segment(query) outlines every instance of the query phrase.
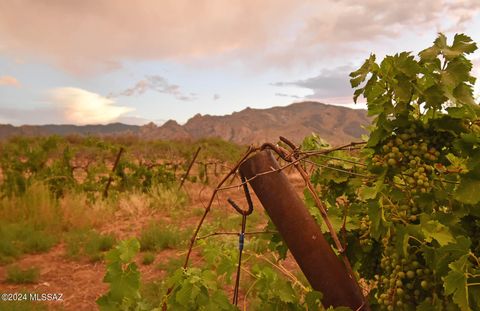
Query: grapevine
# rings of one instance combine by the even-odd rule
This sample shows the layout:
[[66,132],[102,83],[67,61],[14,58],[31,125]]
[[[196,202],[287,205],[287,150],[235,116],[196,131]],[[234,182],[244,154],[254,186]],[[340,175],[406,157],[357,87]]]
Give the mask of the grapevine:
[[[480,167],[478,162],[480,135],[478,124],[480,109],[473,99],[472,90],[475,78],[470,75],[471,63],[466,56],[476,50],[476,46],[469,37],[461,34],[455,36],[453,43],[449,45],[445,36],[441,33],[432,46],[420,52],[417,58],[406,52],[386,57],[379,65],[375,61],[375,55],[370,56],[360,68],[351,74],[356,100],[361,95],[366,98],[369,114],[374,118],[369,139],[361,155],[366,159],[367,171],[375,179],[363,180],[358,192],[349,194],[351,201],[367,205],[367,211],[360,209],[358,215],[362,219],[358,233],[363,250],[366,255],[372,253],[365,246],[375,242],[382,249],[379,265],[368,266],[365,257],[357,261],[357,265],[366,265],[373,271],[371,302],[381,310],[440,310],[454,308],[462,310],[478,310],[480,305],[476,297],[480,291],[476,277],[480,268],[478,261],[478,243],[472,238],[478,230],[477,217],[480,199],[477,189],[480,185]],[[459,270],[459,260],[462,264]]]

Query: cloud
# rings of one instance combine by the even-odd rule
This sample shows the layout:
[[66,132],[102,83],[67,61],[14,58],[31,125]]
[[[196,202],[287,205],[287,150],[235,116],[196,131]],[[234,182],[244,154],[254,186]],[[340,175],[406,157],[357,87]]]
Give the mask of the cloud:
[[277,18],[287,21],[290,17],[289,12],[300,6],[294,0],[233,0],[228,2],[221,0],[192,1],[188,0],[165,0],[161,1],[139,0],[129,6],[122,2],[109,0],[61,1],[38,1],[34,0],[14,1],[0,1],[0,36],[7,51],[14,55],[20,53],[38,57],[47,58],[70,71],[81,74],[89,71],[104,70],[117,67],[126,59],[154,60],[163,59],[193,59],[261,46],[282,33],[278,23],[271,24]]
[[319,59],[319,51],[330,55],[355,52],[359,48],[351,44],[393,39],[407,32],[423,32],[427,29],[461,29],[480,12],[480,2],[476,0],[405,0],[401,1],[355,0],[302,1],[294,0],[208,0],[200,1],[178,0],[138,0],[135,4],[126,5],[121,1],[100,0],[68,1],[7,0],[0,2],[0,36],[2,40],[2,52],[14,56],[48,59],[71,72],[80,74],[118,68],[126,60],[171,60],[182,62],[219,58],[226,61],[258,64],[260,63],[283,67],[293,63],[311,64],[311,59]]
[[319,101],[328,104],[343,106],[355,109],[366,109],[367,106],[363,97],[359,98],[356,105],[353,101],[353,90],[351,87],[349,80],[349,73],[356,69],[352,66],[342,66],[323,70],[319,75],[309,78],[301,80],[286,82],[280,82],[272,83],[273,86],[284,87],[296,87],[308,89],[311,94],[303,97],[281,93],[276,93],[277,96],[286,96],[294,98],[309,99]]
[[362,1],[350,0],[339,0],[334,2],[320,15],[311,17],[308,22],[307,30],[303,33],[314,42],[325,40],[330,43],[337,42],[349,43],[366,41],[381,37],[392,38],[407,30],[421,30],[425,28],[443,30],[448,22],[456,25],[458,30],[480,12],[480,2],[476,0],[453,1],[445,0],[425,0],[421,1],[415,0],[391,1],[366,0]]
[[151,121],[138,116],[127,115],[135,109],[120,106],[116,106],[113,100],[91,92],[82,89],[70,87],[52,89],[48,93],[46,104],[31,108],[0,106],[0,123],[11,123],[15,125],[30,124],[30,125],[51,124],[75,124],[79,125],[92,124],[103,124],[117,122],[138,125],[142,125]]
[[275,93],[275,96],[283,97],[287,97],[297,99],[299,99],[306,98],[301,96],[296,95],[281,93]]
[[[351,87],[349,80],[349,73],[357,69],[356,67],[351,66],[342,66],[330,69],[325,69],[316,76],[305,79],[293,81],[271,83],[271,85],[279,87],[297,87],[307,89],[311,91],[310,95],[303,97],[304,98],[319,100],[329,104],[336,104],[346,106],[353,104],[353,90]],[[480,98],[480,58],[472,59],[473,67],[472,74],[477,78],[477,82],[475,85],[475,95]],[[275,96],[283,96],[295,98],[303,98],[298,96],[281,93],[276,93]],[[361,96],[358,100],[361,105],[357,107],[364,108],[365,106],[365,99]]]
[[286,82],[278,82],[271,84],[280,87],[297,87],[309,89],[313,92],[311,95],[306,96],[306,98],[313,98],[318,99],[351,96],[353,92],[349,82],[349,73],[355,69],[350,66],[341,66],[336,68],[323,70],[319,75],[309,78],[301,80]]
[[[133,116],[123,115],[111,121],[114,122],[118,122],[131,125],[144,125],[148,123],[152,122],[152,120],[147,119],[140,116]],[[160,121],[155,120],[155,124],[156,123]],[[161,121],[160,125],[162,123]]]
[[16,107],[0,106],[0,123],[9,123],[15,125],[20,125],[27,124],[31,125],[50,124],[62,124],[66,123],[64,116],[62,111],[56,107],[44,106],[29,108]]
[[472,71],[473,76],[477,78],[477,83],[480,83],[480,57],[477,58],[472,60],[472,66],[473,64]]
[[5,75],[6,76],[0,76],[0,85],[11,86],[19,87],[20,86],[20,82],[14,77]]
[[111,122],[128,112],[133,111],[134,109],[120,106],[116,106],[114,100],[102,96],[79,88],[67,87],[53,89],[49,93],[50,100],[54,106],[53,109],[61,112],[64,120],[75,124],[94,124]]
[[196,93],[186,93],[182,92],[180,86],[173,84],[169,83],[166,79],[160,76],[156,75],[151,76],[147,76],[143,79],[139,81],[132,87],[117,93],[112,93],[108,95],[109,98],[113,97],[126,96],[130,96],[141,95],[150,90],[165,94],[168,94],[173,96],[179,100],[186,101],[196,100]]
[[472,60],[473,65],[472,74],[475,78],[476,76],[476,82],[474,86],[474,94],[475,95],[480,104],[480,57]]

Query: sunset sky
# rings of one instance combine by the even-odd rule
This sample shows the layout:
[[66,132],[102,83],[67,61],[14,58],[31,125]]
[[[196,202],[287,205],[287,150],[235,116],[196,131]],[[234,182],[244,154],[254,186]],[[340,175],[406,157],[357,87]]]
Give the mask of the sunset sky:
[[[363,0],[140,0],[133,1],[99,0],[68,1],[51,0],[0,0],[0,122],[17,125],[59,123],[82,124],[121,122],[140,125],[152,121],[158,124],[172,118],[182,123],[197,113],[223,115],[249,107],[262,108],[287,105],[293,102],[310,99],[353,107],[348,76],[373,51],[378,57],[406,50],[416,53],[432,43],[438,32],[444,32],[450,40],[455,32],[463,32],[480,44],[480,0],[405,0],[401,1]],[[480,52],[473,54],[475,76],[480,77]],[[476,84],[476,93],[480,94],[480,83]]]

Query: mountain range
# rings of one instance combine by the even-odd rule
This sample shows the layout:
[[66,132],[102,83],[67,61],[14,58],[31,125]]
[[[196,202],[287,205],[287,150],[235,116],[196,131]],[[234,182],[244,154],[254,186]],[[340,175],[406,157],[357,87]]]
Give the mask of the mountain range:
[[124,135],[133,135],[143,139],[152,140],[158,139],[165,140],[191,140],[210,137],[215,137],[241,144],[276,142],[281,135],[299,143],[305,136],[315,133],[327,141],[334,145],[345,143],[358,139],[361,135],[367,133],[363,127],[371,122],[365,110],[348,108],[310,101],[292,104],[284,107],[275,107],[264,109],[247,108],[241,111],[222,116],[203,115],[197,114],[182,125],[173,120],[169,120],[160,126],[150,123],[142,126],[113,123],[105,125],[28,125],[16,126],[0,124],[0,139],[23,135],[27,136],[50,135],[97,135],[101,136]]

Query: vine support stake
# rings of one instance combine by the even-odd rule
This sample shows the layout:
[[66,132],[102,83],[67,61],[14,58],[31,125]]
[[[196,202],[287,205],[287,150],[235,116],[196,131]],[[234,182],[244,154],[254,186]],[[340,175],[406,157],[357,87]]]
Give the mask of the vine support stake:
[[124,151],[124,148],[122,147],[121,146],[117,154],[113,167],[103,193],[103,198],[107,198],[108,196],[108,194],[109,188],[113,180],[113,175],[117,167],[121,156]]
[[323,235],[318,225],[310,214],[285,174],[281,171],[270,174],[261,174],[274,169],[280,169],[279,164],[274,158],[270,150],[266,149],[258,153],[240,165],[240,172],[249,182],[260,201],[281,235],[310,284],[316,290],[322,292],[323,296],[322,302],[326,307],[331,306],[337,307],[342,306],[350,307],[354,310],[370,310],[359,286],[353,276],[349,274],[344,264],[337,256]]
[[189,165],[186,172],[182,178],[180,184],[178,188],[179,191],[182,187],[189,174],[192,167],[195,162],[196,159],[201,149],[201,147],[198,147],[198,148],[194,155],[192,160]]

